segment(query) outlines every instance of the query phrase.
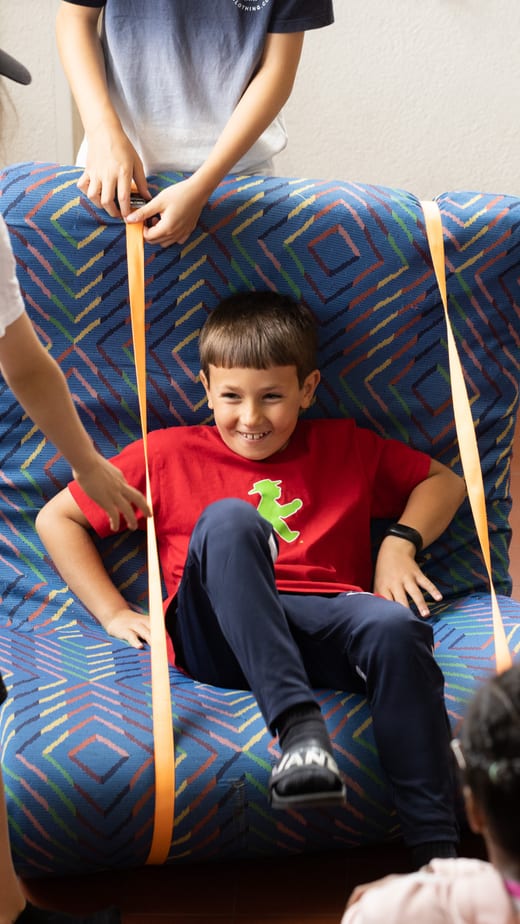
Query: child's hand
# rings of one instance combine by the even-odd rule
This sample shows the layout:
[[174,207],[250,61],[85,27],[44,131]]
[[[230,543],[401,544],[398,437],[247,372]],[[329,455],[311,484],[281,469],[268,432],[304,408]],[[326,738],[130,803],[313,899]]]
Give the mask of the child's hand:
[[151,636],[150,621],[148,615],[139,613],[128,608],[119,611],[109,618],[104,620],[103,624],[108,634],[114,637],[126,642],[131,646],[138,649],[143,648],[143,643],[151,644]]
[[207,200],[207,195],[199,188],[195,177],[190,177],[165,189],[144,206],[132,212],[127,220],[131,222],[138,221],[149,222],[151,226],[144,226],[144,238],[148,243],[159,244],[164,247],[177,243],[183,244],[195,228],[203,208]]
[[409,607],[409,599],[414,602],[421,617],[426,618],[431,614],[423,594],[423,590],[437,602],[442,599],[442,595],[435,585],[426,577],[419,567],[414,556],[415,552],[412,544],[396,537],[387,536],[381,544],[376,564],[373,589],[375,593]]
[[109,215],[115,218],[126,217],[131,212],[130,195],[133,180],[139,194],[146,199],[150,198],[142,161],[124,132],[119,128],[108,129],[102,125],[97,132],[90,132],[88,138],[88,149],[86,166],[77,184],[79,188],[93,203],[96,207],[104,209]]
[[115,531],[119,528],[121,514],[130,530],[136,529],[137,523],[135,508],[139,509],[144,516],[150,516],[151,512],[148,507],[145,497],[139,491],[128,484],[120,470],[96,452],[94,458],[90,459],[88,467],[83,471],[73,470],[74,478],[89,497],[105,510],[108,515],[111,529]]

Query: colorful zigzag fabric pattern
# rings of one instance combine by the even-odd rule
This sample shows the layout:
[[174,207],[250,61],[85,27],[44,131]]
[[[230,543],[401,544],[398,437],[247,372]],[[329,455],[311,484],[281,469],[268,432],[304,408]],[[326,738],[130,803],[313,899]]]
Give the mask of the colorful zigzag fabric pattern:
[[[461,471],[451,404],[445,322],[425,237],[420,202],[407,191],[352,183],[280,177],[229,177],[215,192],[190,240],[181,247],[145,249],[149,429],[211,420],[198,377],[197,334],[206,316],[223,296],[240,290],[266,288],[285,292],[309,304],[318,320],[322,379],[313,415],[354,416],[359,423],[423,449]],[[0,668],[10,695],[0,712],[0,751],[7,793],[15,860],[21,874],[31,876],[140,865],[146,860],[152,835],[154,796],[149,652],[136,652],[106,635],[54,572],[34,531],[34,517],[42,503],[68,482],[68,465],[32,425],[4,384],[0,384]],[[399,838],[399,828],[373,739],[370,712],[363,696],[324,689],[318,694],[348,788],[348,806],[336,812],[272,813],[266,800],[268,776],[279,755],[250,693],[201,685],[171,669],[176,755],[176,821],[169,862],[278,854],[356,846]],[[129,313],[124,226],[97,210],[77,191],[78,168],[32,163],[12,166],[0,176],[0,208],[10,230],[26,308],[42,340],[60,363],[81,416],[101,453],[109,456],[140,435]],[[451,319],[464,368],[483,468],[495,580],[511,652],[520,651],[520,604],[509,599],[509,476],[519,383],[520,200],[510,196],[461,191],[439,196],[444,228]],[[445,595],[434,617],[437,656],[446,676],[446,702],[455,729],[475,686],[494,666],[493,632],[487,578],[467,503],[443,537],[428,550],[426,569]],[[103,541],[100,548],[114,579],[131,601],[146,605],[146,564],[143,543],[132,535]],[[157,190],[181,177],[168,174],[151,178]],[[375,542],[384,524],[375,524]]]

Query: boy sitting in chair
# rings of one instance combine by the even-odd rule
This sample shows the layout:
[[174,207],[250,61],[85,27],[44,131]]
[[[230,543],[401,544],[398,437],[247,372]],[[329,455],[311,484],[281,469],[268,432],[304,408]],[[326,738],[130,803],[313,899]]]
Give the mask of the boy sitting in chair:
[[[148,443],[150,478],[160,557],[167,591],[166,622],[178,667],[203,683],[253,691],[270,732],[278,735],[282,754],[270,777],[270,799],[275,809],[336,806],[345,800],[345,789],[313,689],[320,687],[360,692],[368,697],[380,759],[390,781],[405,841],[412,849],[415,867],[436,856],[455,856],[458,833],[454,807],[454,776],[441,671],[432,654],[432,633],[425,593],[437,601],[442,596],[418,565],[415,556],[445,530],[465,496],[464,480],[436,460],[397,441],[385,439],[347,419],[302,420],[301,412],[310,407],[321,376],[316,366],[317,334],[312,312],[283,295],[259,292],[238,294],[223,301],[209,316],[200,334],[201,379],[216,426],[175,426],[150,433]],[[109,634],[139,648],[151,639],[148,617],[132,610],[108,576],[91,534],[110,535],[108,516],[73,482],[45,506],[36,518],[38,531],[63,578]],[[112,460],[136,489],[145,490],[143,442],[136,441]],[[374,574],[372,570],[370,524],[375,517],[395,520],[380,545]],[[137,510],[139,527],[145,528],[145,519]]]

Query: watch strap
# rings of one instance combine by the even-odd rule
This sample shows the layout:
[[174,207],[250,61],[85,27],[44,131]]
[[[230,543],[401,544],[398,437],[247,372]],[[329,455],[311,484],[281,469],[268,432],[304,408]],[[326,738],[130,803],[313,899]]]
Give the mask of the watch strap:
[[414,528],[401,523],[394,523],[388,527],[385,533],[385,536],[392,536],[410,541],[415,546],[416,556],[420,553],[423,547],[423,540],[419,531]]

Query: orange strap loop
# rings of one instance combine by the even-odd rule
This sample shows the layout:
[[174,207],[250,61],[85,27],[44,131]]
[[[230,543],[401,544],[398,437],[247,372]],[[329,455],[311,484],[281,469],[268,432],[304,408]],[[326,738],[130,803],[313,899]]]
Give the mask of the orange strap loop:
[[174,824],[175,794],[175,772],[172,709],[160,571],[148,466],[147,427],[146,369],[143,224],[126,222],[126,235],[129,291],[133,342],[146,475],[146,498],[153,515],[147,519],[147,545],[149,610],[151,629],[151,661],[152,707],[155,768],[155,802],[153,838],[146,864],[161,864],[167,860],[172,840]]
[[493,582],[489,540],[489,534],[481,466],[474,424],[460,360],[448,312],[448,304],[445,266],[444,243],[441,214],[437,202],[424,200],[421,204],[424,213],[426,230],[434,269],[443,305],[447,331],[449,363],[455,422],[463,471],[465,477],[468,496],[484,560],[488,575],[492,606],[496,667],[499,673],[509,668],[512,664],[512,656],[509,648]]

